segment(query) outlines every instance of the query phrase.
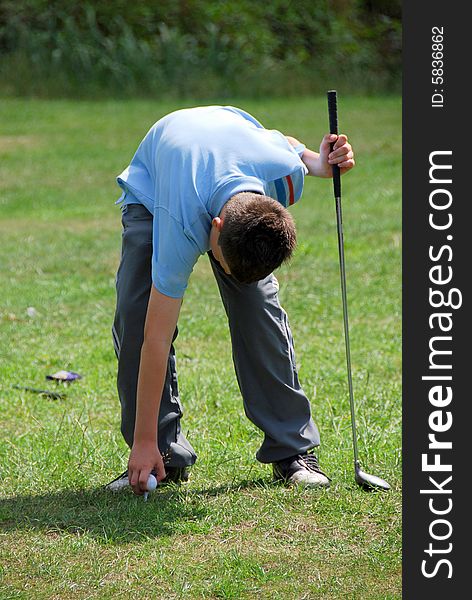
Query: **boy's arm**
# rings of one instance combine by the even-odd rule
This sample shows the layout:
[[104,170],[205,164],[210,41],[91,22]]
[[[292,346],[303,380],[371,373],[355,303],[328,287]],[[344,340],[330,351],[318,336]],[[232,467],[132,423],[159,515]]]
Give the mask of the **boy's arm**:
[[[337,164],[340,168],[341,174],[343,174],[351,169],[355,166],[354,153],[346,135],[342,134],[338,136],[331,134],[326,134],[321,141],[319,153],[306,148],[302,154],[301,159],[307,168],[309,175],[325,178],[332,178],[332,165]],[[290,136],[285,136],[293,147],[299,146],[300,142],[296,139]],[[331,144],[334,143],[333,151],[331,151]]]
[[166,376],[169,352],[178,318],[182,300],[169,297],[162,294],[152,284],[145,325],[138,380],[136,417],[133,446],[130,455],[128,465],[128,475],[131,486],[136,494],[141,494],[146,490],[147,480],[151,470],[155,470],[159,481],[165,477],[163,460],[158,447],[158,438],[157,423],[161,397]]

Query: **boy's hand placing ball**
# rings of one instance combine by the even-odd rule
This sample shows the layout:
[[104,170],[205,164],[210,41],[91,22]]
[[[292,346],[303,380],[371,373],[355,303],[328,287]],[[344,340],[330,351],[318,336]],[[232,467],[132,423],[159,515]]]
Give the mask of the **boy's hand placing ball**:
[[129,482],[133,490],[136,495],[142,495],[148,491],[148,479],[152,470],[155,474],[156,478],[158,482],[162,481],[166,476],[164,465],[163,458],[155,442],[134,442],[128,462],[128,474]]

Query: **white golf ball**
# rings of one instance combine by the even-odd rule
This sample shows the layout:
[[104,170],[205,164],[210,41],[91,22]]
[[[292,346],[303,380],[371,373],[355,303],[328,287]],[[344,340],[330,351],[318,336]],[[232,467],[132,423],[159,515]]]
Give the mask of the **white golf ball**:
[[147,481],[147,490],[150,491],[154,491],[157,487],[157,481],[156,477],[152,474],[150,474]]

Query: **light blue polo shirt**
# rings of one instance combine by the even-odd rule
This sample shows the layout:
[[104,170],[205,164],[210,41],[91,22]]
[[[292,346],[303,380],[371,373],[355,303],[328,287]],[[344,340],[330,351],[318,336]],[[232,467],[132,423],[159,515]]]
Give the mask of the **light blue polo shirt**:
[[240,109],[229,106],[207,106],[180,110],[165,116],[152,126],[139,146],[129,166],[116,179],[123,192],[117,203],[142,203],[153,215],[153,240],[152,279],[155,286],[161,293],[178,299],[183,296],[191,273],[199,256],[210,250],[209,239],[212,219],[219,215],[224,205],[234,194],[244,191],[258,192],[274,198],[287,207],[300,199],[307,170],[300,157],[305,147],[293,148],[281,132],[266,129],[252,116]]

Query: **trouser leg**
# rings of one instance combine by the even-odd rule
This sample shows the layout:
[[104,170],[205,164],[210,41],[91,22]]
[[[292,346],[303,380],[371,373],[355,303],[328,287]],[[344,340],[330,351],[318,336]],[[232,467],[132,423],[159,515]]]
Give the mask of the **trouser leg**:
[[[128,446],[132,447],[135,421],[137,385],[141,350],[144,334],[144,327],[151,286],[152,228],[152,216],[143,205],[131,204],[123,208],[122,224],[123,228],[121,259],[116,279],[117,303],[112,331],[115,350],[118,360],[117,387],[121,405],[121,431]],[[159,416],[159,445],[161,452],[170,454],[169,466],[181,467],[191,465],[196,461],[196,454],[181,431],[180,422],[182,408],[179,397],[174,347],[172,344],[169,357],[167,373],[161,400]],[[177,336],[177,328],[174,335],[174,341]]]
[[226,274],[209,251],[210,261],[228,318],[232,343],[233,359],[238,383],[242,394],[245,412],[249,419],[264,432],[264,440],[256,455],[259,462],[270,463],[303,452],[319,445],[319,432],[311,417],[310,404],[300,385],[295,360],[293,341],[286,313],[280,305],[278,297],[278,283],[274,275],[252,284],[242,284]]

